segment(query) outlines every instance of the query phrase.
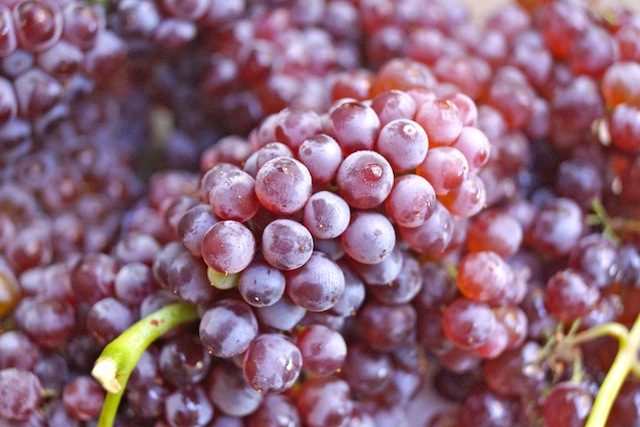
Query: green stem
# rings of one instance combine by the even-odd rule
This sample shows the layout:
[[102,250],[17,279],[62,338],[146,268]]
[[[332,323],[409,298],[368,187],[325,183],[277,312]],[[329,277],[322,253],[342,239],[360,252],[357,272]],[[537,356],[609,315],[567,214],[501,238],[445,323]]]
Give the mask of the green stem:
[[571,337],[567,336],[565,343],[572,346],[597,339],[606,336],[616,338],[619,342],[628,341],[629,332],[625,326],[616,322],[611,322],[580,332]]
[[624,382],[629,374],[637,364],[638,360],[638,349],[640,346],[640,317],[639,315],[627,336],[620,335],[618,352],[611,367],[606,376],[594,401],[593,406],[585,427],[604,427],[614,402]]
[[182,303],[177,303],[162,308],[140,320],[130,327],[105,347],[96,362],[92,371],[92,375],[105,389],[107,393],[98,423],[98,427],[111,427],[114,422],[117,410],[128,380],[140,357],[147,347],[158,338],[176,326],[196,320],[198,316],[197,307]]

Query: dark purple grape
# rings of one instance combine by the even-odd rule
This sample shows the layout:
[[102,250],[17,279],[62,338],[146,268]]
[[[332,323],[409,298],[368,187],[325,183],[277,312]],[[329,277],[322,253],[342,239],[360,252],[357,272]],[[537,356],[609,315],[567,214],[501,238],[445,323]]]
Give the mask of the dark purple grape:
[[212,286],[207,275],[207,270],[201,259],[193,256],[188,251],[184,251],[176,256],[169,266],[168,271],[168,289],[175,295],[183,301],[194,304],[207,303],[213,301],[217,294],[217,289]]
[[371,349],[368,345],[358,343],[349,345],[347,356],[340,374],[348,384],[355,395],[370,396],[377,394],[384,389],[390,380],[392,373],[392,364],[388,354]]
[[291,388],[299,376],[302,366],[302,356],[297,347],[287,338],[281,334],[267,333],[258,335],[251,343],[244,354],[243,369],[245,377],[252,387],[262,393],[279,393]]
[[421,226],[432,214],[435,209],[436,203],[436,196],[434,188],[426,179],[419,175],[413,174],[408,174],[396,178],[391,191],[385,202],[386,211],[396,224],[402,227],[409,228],[413,228]]
[[360,209],[371,209],[382,203],[390,193],[393,185],[394,175],[390,164],[382,155],[374,151],[366,150],[361,150],[348,155],[342,162],[337,172],[336,181],[338,193],[350,206]]
[[39,345],[44,347],[51,348],[56,347],[67,341],[73,333],[76,325],[76,321],[73,308],[68,302],[37,297],[30,297],[22,299],[14,314],[17,327],[21,330]]
[[489,306],[481,302],[471,301],[463,298],[459,298],[455,300],[445,309],[442,321],[443,330],[448,339],[458,347],[465,350],[477,348],[486,343],[493,333],[496,323],[495,315]]
[[38,378],[32,373],[28,371],[15,368],[0,369],[0,416],[12,420],[27,420],[31,414],[37,410],[42,398],[42,387]]
[[292,330],[305,315],[307,311],[305,308],[297,304],[285,293],[280,299],[273,304],[265,307],[260,307],[256,309],[256,317],[259,319],[260,323],[279,330],[286,331]]
[[312,235],[306,227],[298,222],[287,219],[276,219],[268,224],[265,228],[262,234],[262,254],[265,260],[272,266],[285,271],[294,270],[300,268],[311,258],[314,246]]
[[178,387],[183,387],[189,384],[194,384],[200,382],[209,372],[211,365],[211,358],[207,351],[201,342],[195,336],[180,336],[163,345],[158,358],[158,366],[159,372],[164,379]]
[[16,48],[18,44],[17,41],[13,22],[10,9],[5,5],[0,6],[0,33],[2,34],[0,37],[0,57],[5,57],[12,53]]
[[357,322],[358,328],[364,339],[372,348],[379,350],[390,350],[402,344],[409,336],[415,327],[417,315],[415,310],[412,305],[408,304],[388,305],[382,304],[372,300],[363,306],[358,315]]
[[96,302],[89,310],[87,314],[86,325],[87,330],[98,344],[105,346],[123,332],[137,320],[133,311],[128,307],[117,299],[109,297]]
[[256,184],[254,178],[247,173],[241,170],[230,170],[217,178],[210,188],[208,196],[209,203],[211,204],[217,217],[223,220],[233,220],[241,222],[249,221],[258,211],[259,205],[258,199],[254,190]]
[[254,259],[250,265],[241,272],[238,281],[238,290],[244,300],[249,304],[255,307],[266,307],[274,304],[281,298],[285,291],[286,279],[282,271],[269,265],[263,261]]
[[548,280],[545,292],[545,297],[544,304],[549,313],[560,320],[570,324],[577,319],[588,314],[593,309],[600,298],[600,293],[593,283],[578,272],[570,269],[559,271]]
[[300,427],[302,425],[298,411],[295,404],[289,396],[277,394],[270,394],[265,396],[260,407],[246,418],[246,427],[267,427],[280,425],[290,427]]
[[213,418],[214,412],[214,408],[208,399],[204,390],[200,385],[191,385],[175,391],[168,396],[164,402],[164,412],[167,423],[172,427],[200,425],[205,425]]
[[33,52],[40,52],[49,48],[61,37],[63,28],[63,21],[62,14],[58,6],[55,2],[48,0],[29,0],[21,2],[13,8],[13,16],[17,35],[20,45]]
[[63,9],[64,27],[63,34],[63,38],[85,51],[94,47],[99,33],[104,30],[104,17],[99,8],[79,1],[70,1]]
[[225,414],[233,416],[242,417],[250,414],[256,411],[263,401],[264,395],[252,388],[244,377],[242,370],[235,366],[223,364],[218,364],[212,371],[207,381],[208,387],[207,389],[208,397],[218,410]]
[[134,306],[140,304],[144,298],[154,291],[157,287],[152,271],[147,265],[137,262],[133,262],[125,265],[118,271],[114,283],[114,292],[116,297],[127,304]]
[[382,261],[391,254],[396,243],[396,235],[393,226],[385,216],[379,213],[371,211],[357,211],[351,217],[351,221],[345,232],[341,235],[341,239],[345,252],[352,258],[360,263],[369,264],[375,264]]
[[347,202],[339,196],[329,191],[318,191],[311,196],[304,208],[304,224],[312,235],[318,239],[331,239],[340,236],[346,229],[349,224],[351,216],[350,208]]
[[204,260],[209,267],[218,272],[226,275],[240,272],[249,265],[254,256],[256,249],[256,244],[254,236],[248,228],[241,223],[236,221],[228,220],[215,223],[205,234],[202,243],[202,253]]
[[296,403],[302,419],[310,427],[337,427],[346,425],[352,415],[354,404],[350,397],[350,391],[349,386],[344,380],[332,378],[314,377],[304,382],[296,399]]
[[286,278],[287,282],[286,291],[291,300],[305,309],[311,311],[325,311],[332,307],[337,301],[344,291],[345,285],[345,278],[343,272],[337,264],[324,254],[320,252],[314,251],[306,264],[298,269],[287,272]]
[[545,400],[542,411],[544,416],[545,424],[551,427],[577,427],[583,425],[590,413],[592,405],[593,398],[587,384],[582,384],[566,381],[554,385]]
[[255,180],[255,193],[263,206],[272,211],[279,214],[291,214],[303,208],[311,195],[312,179],[308,169],[305,165],[295,159],[284,157],[278,157],[265,163],[259,170]]
[[26,335],[19,331],[8,331],[0,335],[0,369],[14,368],[26,370],[32,369],[38,360],[40,355],[40,351],[33,341],[30,340]]
[[62,398],[65,410],[74,418],[83,421],[88,421],[97,419],[105,399],[105,392],[99,384],[92,378],[88,376],[79,376],[67,383],[63,391]]
[[78,300],[80,300],[89,304],[93,304],[102,299],[114,295],[114,288],[115,278],[117,274],[117,268],[115,260],[110,256],[103,254],[86,254],[80,258],[71,271],[71,285]]
[[345,154],[349,154],[361,150],[373,150],[377,136],[380,129],[380,121],[376,113],[371,107],[359,102],[344,102],[332,109],[329,116],[328,123],[326,127],[328,134],[334,138],[340,145]]
[[199,328],[199,335],[202,343],[210,353],[217,357],[227,358],[242,354],[258,334],[258,326],[256,318],[251,309],[247,304],[240,300],[223,299],[217,302],[203,314]]
[[303,367],[316,375],[326,376],[339,371],[343,365],[347,352],[347,345],[342,335],[338,332],[328,327],[319,324],[315,324],[304,328],[297,336],[296,343],[302,355]]
[[313,182],[317,184],[323,184],[328,183],[334,180],[343,157],[342,149],[335,139],[325,134],[318,134],[305,139],[298,148],[298,158],[308,169],[312,177]]

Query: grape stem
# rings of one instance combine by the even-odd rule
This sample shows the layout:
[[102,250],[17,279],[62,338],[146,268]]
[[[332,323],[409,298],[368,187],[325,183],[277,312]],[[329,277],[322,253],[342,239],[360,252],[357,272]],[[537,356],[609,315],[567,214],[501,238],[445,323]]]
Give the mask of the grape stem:
[[577,334],[571,341],[575,344],[604,336],[612,336],[618,339],[619,343],[618,351],[613,363],[601,385],[593,404],[591,412],[584,427],[604,427],[614,402],[623,384],[630,372],[637,370],[638,362],[638,350],[640,346],[640,316],[638,316],[630,331],[618,323],[609,323]]
[[103,387],[107,392],[98,423],[98,427],[109,427],[113,425],[118,407],[130,375],[142,354],[148,346],[161,336],[176,326],[190,322],[198,318],[197,307],[183,303],[177,303],[162,308],[152,313],[135,323],[105,347],[97,360],[92,371],[92,375]]

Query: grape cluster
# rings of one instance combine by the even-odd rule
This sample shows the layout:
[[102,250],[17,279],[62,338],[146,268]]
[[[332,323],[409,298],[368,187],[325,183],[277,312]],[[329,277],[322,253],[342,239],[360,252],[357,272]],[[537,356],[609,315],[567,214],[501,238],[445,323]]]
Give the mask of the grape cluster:
[[10,426],[307,426],[311,427],[418,426],[630,426],[640,419],[637,352],[640,345],[640,195],[636,186],[640,172],[640,18],[629,10],[572,0],[522,0],[496,10],[482,27],[473,23],[465,7],[439,0],[116,0],[92,4],[77,0],[11,0],[0,4],[0,424]]

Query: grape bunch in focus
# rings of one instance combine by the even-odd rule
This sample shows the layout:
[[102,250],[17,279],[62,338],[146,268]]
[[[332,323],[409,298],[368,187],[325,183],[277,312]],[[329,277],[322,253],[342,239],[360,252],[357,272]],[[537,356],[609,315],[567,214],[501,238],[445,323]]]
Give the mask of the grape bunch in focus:
[[140,427],[629,427],[640,422],[640,10],[608,2],[577,0],[518,0],[498,8],[479,24],[464,5],[441,0],[1,0],[0,5],[0,426]]

